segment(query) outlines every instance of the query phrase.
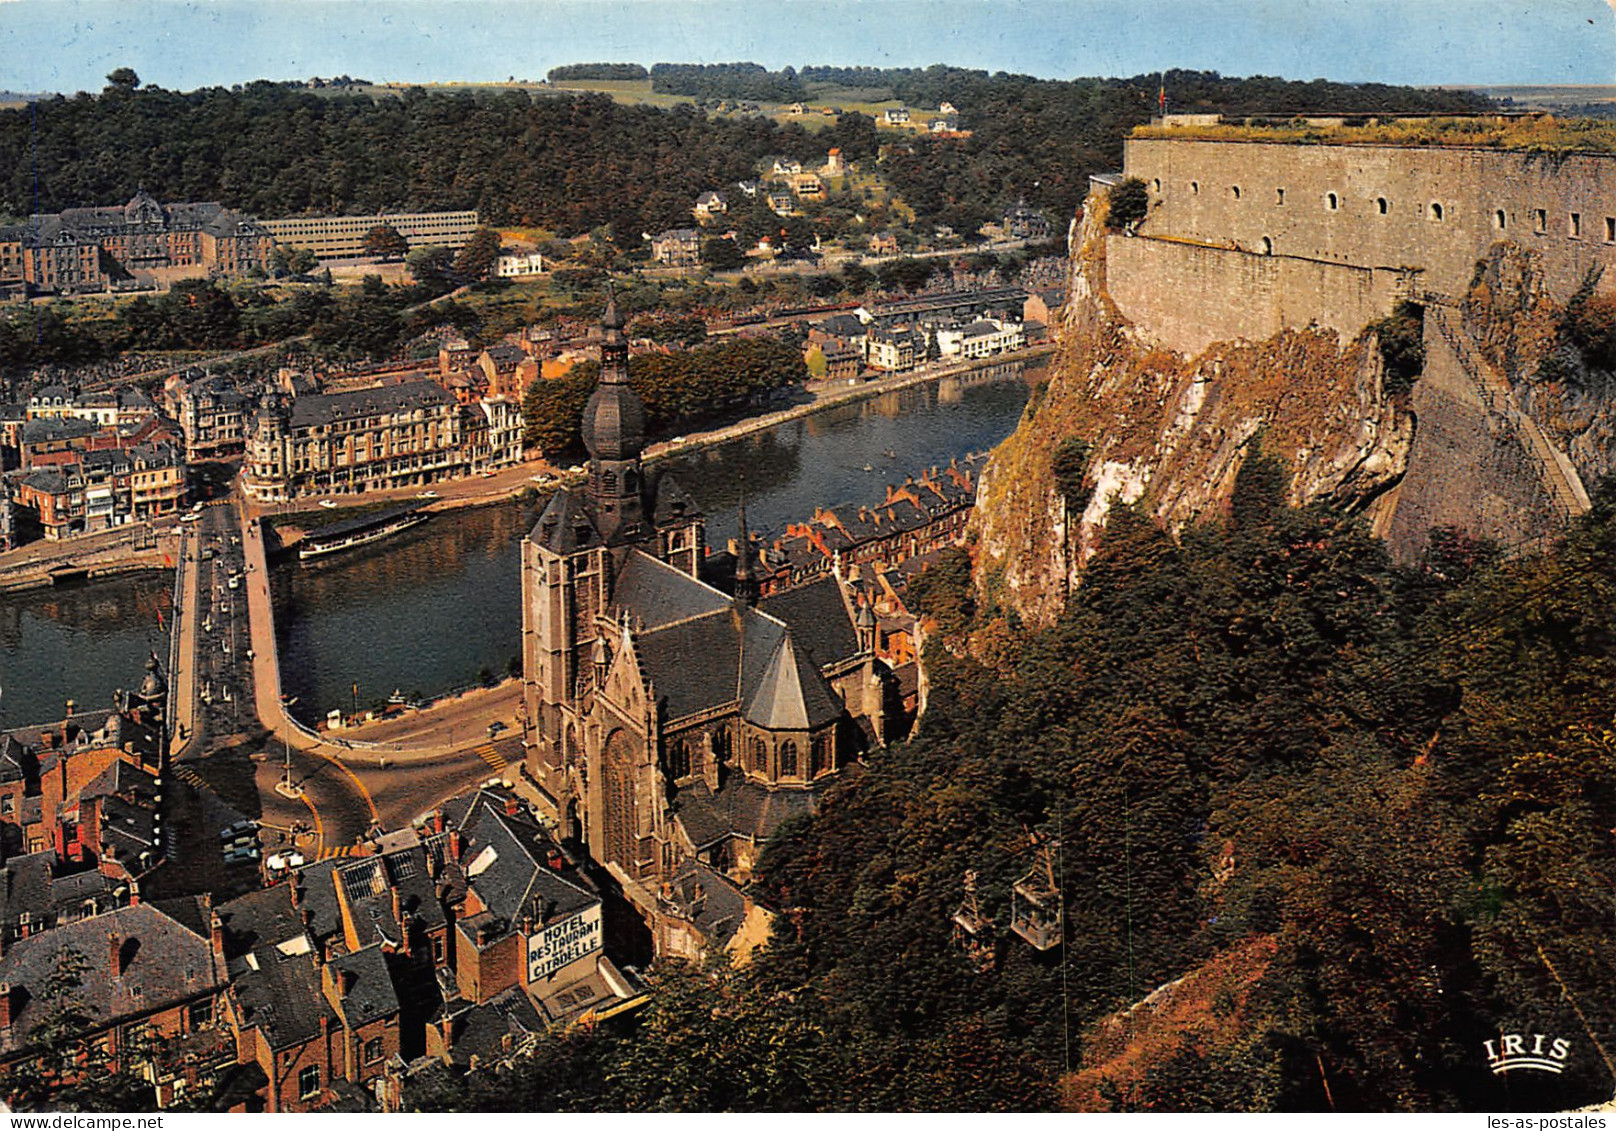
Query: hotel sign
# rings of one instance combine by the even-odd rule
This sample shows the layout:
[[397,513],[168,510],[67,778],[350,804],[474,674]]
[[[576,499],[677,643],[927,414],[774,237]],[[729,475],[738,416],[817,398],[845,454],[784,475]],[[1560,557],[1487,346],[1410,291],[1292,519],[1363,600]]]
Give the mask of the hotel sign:
[[539,982],[572,962],[602,949],[602,906],[597,903],[582,912],[544,927],[528,938],[529,984]]

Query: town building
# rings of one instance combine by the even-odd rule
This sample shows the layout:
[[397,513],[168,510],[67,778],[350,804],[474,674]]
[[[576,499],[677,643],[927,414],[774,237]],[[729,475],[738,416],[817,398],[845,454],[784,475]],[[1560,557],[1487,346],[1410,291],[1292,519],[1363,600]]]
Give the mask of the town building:
[[366,235],[374,228],[384,224],[390,226],[406,239],[411,249],[427,246],[439,246],[454,249],[464,246],[480,226],[477,211],[398,213],[352,216],[295,217],[261,221],[262,226],[277,244],[310,251],[322,260],[365,256]]
[[887,372],[906,372],[926,360],[927,346],[927,332],[919,326],[908,324],[884,326],[873,326],[868,329],[865,341],[865,360],[870,368]]
[[540,275],[543,271],[543,256],[537,251],[502,254],[496,260],[496,276],[500,278],[524,278]]
[[177,409],[176,415],[184,438],[186,462],[195,463],[232,458],[243,452],[254,399],[225,378],[191,371],[192,376],[172,379],[172,388],[164,387],[169,400]]
[[1052,229],[1047,218],[1043,212],[1028,205],[1025,199],[1019,199],[1005,213],[1002,220],[1002,227],[1009,238],[1038,242],[1050,239]]
[[274,241],[266,227],[250,217],[214,202],[162,204],[142,190],[123,206],[72,208],[59,213],[33,215],[23,224],[0,227],[0,284],[31,293],[74,293],[105,290],[118,283],[152,279],[152,272],[184,268],[182,273],[230,276],[267,269]]
[[796,176],[803,171],[800,162],[788,157],[781,157],[774,161],[772,167],[772,175],[777,178],[786,179]]
[[842,151],[839,147],[832,147],[828,152],[825,164],[821,167],[820,172],[824,177],[836,177],[845,176],[847,172],[847,166]]
[[794,211],[795,205],[792,195],[788,192],[772,191],[767,194],[767,204],[771,211],[780,216],[788,216]]
[[819,176],[811,172],[801,172],[790,178],[789,182],[792,192],[798,197],[804,199],[823,199],[825,195],[824,185]]
[[700,244],[700,232],[695,229],[668,229],[652,239],[652,258],[658,263],[671,266],[693,266],[699,262]]
[[587,487],[557,490],[522,546],[523,688],[528,771],[551,802],[565,835],[578,836],[621,885],[666,954],[696,945],[694,939],[744,948],[761,937],[762,917],[734,884],[749,874],[759,848],[788,816],[813,810],[820,793],[865,744],[885,735],[885,678],[835,577],[758,602],[754,554],[743,524],[730,594],[700,579],[706,559],[704,515],[669,473],[649,474],[642,462],[646,410],[628,380],[628,346],[613,302],[602,319],[601,380],[584,411],[583,434],[590,456]]
[[728,210],[728,203],[726,197],[721,193],[714,191],[707,191],[698,195],[692,212],[699,221],[707,221],[726,214]]
[[885,110],[882,117],[886,125],[893,126],[907,125],[910,120],[910,111],[905,107],[892,107]]
[[471,461],[465,442],[462,406],[436,381],[418,381],[351,391],[288,398],[276,389],[264,393],[249,430],[243,490],[259,501],[280,501],[312,494],[353,494],[371,490],[424,485],[468,473]]
[[942,359],[979,359],[1022,348],[1025,344],[1025,328],[1023,323],[999,319],[979,319],[956,327],[938,328],[935,332],[936,343]]
[[178,512],[188,492],[188,469],[181,452],[173,444],[162,442],[75,452],[72,459],[41,461],[14,480],[14,506],[30,512],[45,539],[54,540],[109,529],[137,521],[146,521]]

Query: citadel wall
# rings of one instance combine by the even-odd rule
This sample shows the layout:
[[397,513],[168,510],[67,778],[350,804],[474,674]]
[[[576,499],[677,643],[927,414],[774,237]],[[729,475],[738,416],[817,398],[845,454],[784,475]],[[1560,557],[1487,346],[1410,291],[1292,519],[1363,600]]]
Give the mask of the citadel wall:
[[1189,242],[1145,237],[1111,236],[1106,243],[1108,290],[1123,312],[1155,341],[1187,356],[1197,354],[1213,342],[1240,339],[1260,341],[1284,330],[1317,323],[1350,338],[1413,293],[1416,271],[1378,267],[1351,266],[1311,259],[1268,255]]
[[[1511,240],[1538,255],[1552,296],[1563,301],[1578,289],[1592,268],[1616,265],[1616,156],[1593,154],[1551,155],[1499,150],[1353,144],[1306,144],[1135,137],[1125,142],[1125,172],[1146,182],[1151,207],[1140,234],[1236,245],[1240,249],[1360,267],[1420,267],[1420,289],[1456,295],[1468,288],[1477,260],[1496,241]],[[1342,312],[1320,310],[1320,320],[1337,326]]]

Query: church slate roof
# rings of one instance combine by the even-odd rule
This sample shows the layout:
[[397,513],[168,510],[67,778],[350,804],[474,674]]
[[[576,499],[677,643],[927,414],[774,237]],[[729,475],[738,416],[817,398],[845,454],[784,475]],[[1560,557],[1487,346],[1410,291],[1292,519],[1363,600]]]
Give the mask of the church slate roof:
[[732,773],[715,794],[700,780],[681,787],[672,802],[672,811],[697,851],[707,848],[730,836],[739,836],[755,841],[766,841],[788,820],[814,812],[818,803],[818,788],[771,789]]
[[588,512],[584,495],[569,488],[560,488],[553,494],[530,533],[531,541],[560,556],[602,544],[600,534]]
[[727,610],[731,604],[728,598],[677,569],[643,552],[636,551],[629,554],[613,588],[612,603],[614,610],[633,612],[643,629],[652,629],[690,618]]
[[746,720],[769,730],[806,730],[833,723],[841,715],[842,710],[811,661],[805,657],[791,635],[787,634],[777,644],[762,675],[744,710]]
[[814,663],[822,667],[832,666],[859,654],[859,641],[838,583],[834,577],[826,576],[799,587],[782,591],[763,600],[759,605],[762,611],[783,621]]
[[671,473],[663,473],[657,480],[654,503],[652,508],[653,524],[659,527],[681,523],[702,515],[700,506],[683,488]]

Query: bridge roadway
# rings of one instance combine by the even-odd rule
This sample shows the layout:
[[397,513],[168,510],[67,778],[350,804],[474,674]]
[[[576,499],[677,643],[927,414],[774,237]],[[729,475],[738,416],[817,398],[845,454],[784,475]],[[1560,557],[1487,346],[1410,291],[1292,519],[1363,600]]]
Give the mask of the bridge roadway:
[[[466,787],[493,777],[514,776],[521,751],[519,732],[513,725],[520,687],[515,682],[352,733],[353,741],[311,731],[291,717],[282,696],[262,525],[230,502],[206,507],[185,525],[177,562],[176,597],[169,676],[174,724],[170,748],[170,775],[191,787],[169,819],[178,836],[176,855],[194,882],[219,891],[244,877],[210,874],[221,865],[216,830],[238,813],[259,820],[265,850],[292,845],[309,857],[342,853],[372,828],[404,825]],[[503,722],[507,738],[488,740],[488,724]]]

